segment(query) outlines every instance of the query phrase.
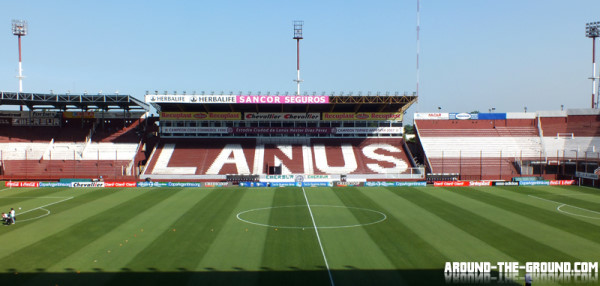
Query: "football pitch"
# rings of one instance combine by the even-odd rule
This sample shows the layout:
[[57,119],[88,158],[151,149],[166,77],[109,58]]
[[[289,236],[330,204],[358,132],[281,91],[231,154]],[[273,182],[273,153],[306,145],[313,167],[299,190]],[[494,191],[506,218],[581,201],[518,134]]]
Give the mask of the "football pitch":
[[[598,262],[600,258],[600,191],[585,187],[552,186],[548,187],[476,187],[462,188],[354,187],[324,188],[50,188],[0,188],[0,210],[7,211],[12,207],[17,210],[17,224],[0,227],[0,281],[8,285],[368,285],[470,285],[489,284],[522,285],[525,271],[509,276],[493,271],[491,276],[446,274],[444,270],[446,262],[512,262]],[[534,276],[534,285],[598,285],[598,274],[587,275]]]

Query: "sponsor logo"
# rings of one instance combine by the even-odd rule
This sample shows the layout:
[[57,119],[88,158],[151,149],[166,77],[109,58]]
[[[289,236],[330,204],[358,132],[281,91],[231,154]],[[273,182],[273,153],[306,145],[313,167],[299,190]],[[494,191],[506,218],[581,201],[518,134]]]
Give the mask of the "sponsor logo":
[[247,104],[255,104],[259,103],[264,104],[324,104],[329,103],[329,96],[247,96],[241,95],[236,97],[236,103]]
[[566,185],[573,185],[575,182],[575,180],[551,180],[550,183],[551,186]]
[[241,113],[237,112],[207,112],[209,113],[203,112],[161,112],[161,120],[241,120]]
[[6,182],[5,185],[7,187],[39,187],[39,182],[29,182],[25,181],[27,182]]
[[360,120],[381,121],[394,121],[401,120],[404,115],[401,113],[379,113],[375,112],[373,113],[323,113],[323,120],[334,120],[338,121],[351,120]]
[[456,119],[464,120],[469,119],[471,119],[471,115],[467,113],[458,113],[460,114],[456,114]]
[[137,187],[167,187],[167,183],[165,182],[138,182],[137,185]]
[[434,183],[434,187],[465,187],[469,186],[469,182],[465,181],[435,181]]
[[490,181],[470,181],[469,184],[469,186],[491,186],[492,184],[492,182]]
[[320,120],[320,113],[244,113],[244,120],[251,121],[260,121],[258,120],[265,121],[316,121]]
[[137,183],[135,182],[104,182],[104,187],[136,187],[137,185]]
[[517,182],[494,182],[494,185],[497,186],[517,186],[520,184]]
[[365,186],[370,187],[390,187],[395,186],[416,187],[426,187],[427,183],[427,182],[423,181],[413,182],[396,182],[376,181],[369,181],[364,183]]
[[520,181],[519,184],[521,186],[535,186],[550,185],[550,182],[548,181]]
[[104,182],[73,182],[72,181],[71,186],[77,188],[96,187],[104,187]]
[[202,185],[201,183],[191,182],[167,182],[167,187],[202,187]]
[[297,182],[271,182],[270,185],[270,187],[281,187],[294,186],[298,187],[302,186],[300,182],[296,183]]
[[40,182],[39,185],[39,187],[71,187],[71,183],[55,182]]
[[[329,187],[333,186],[333,183],[331,182],[303,182],[301,183],[303,187],[316,187],[320,186],[325,187]],[[298,181],[297,183],[299,183]]]

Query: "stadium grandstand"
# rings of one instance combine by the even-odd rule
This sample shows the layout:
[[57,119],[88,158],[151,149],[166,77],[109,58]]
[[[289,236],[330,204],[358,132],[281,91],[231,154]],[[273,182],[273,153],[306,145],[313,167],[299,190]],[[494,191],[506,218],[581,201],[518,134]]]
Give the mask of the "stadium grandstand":
[[600,127],[600,112],[596,109],[570,109],[565,111],[546,111],[523,113],[415,113],[414,120],[418,149],[423,151],[416,156],[425,164],[429,180],[509,180],[520,177],[542,177],[546,179],[579,178],[585,183],[596,185],[600,154],[600,142],[598,138]]
[[206,95],[171,95],[147,94],[145,100],[159,111],[159,140],[138,177],[143,180],[245,181],[278,182],[293,182],[299,180],[316,180],[320,182],[382,180],[424,180],[424,169],[416,167],[409,150],[403,138],[402,118],[405,112],[416,99],[415,95],[382,93],[372,94],[363,95],[278,95],[236,95],[232,94]]
[[145,161],[144,152],[148,138],[147,122],[146,118],[149,105],[129,95],[104,95],[44,94],[0,92],[0,105],[7,108],[0,111],[0,180],[56,180],[64,178],[111,179],[136,178],[138,163]]

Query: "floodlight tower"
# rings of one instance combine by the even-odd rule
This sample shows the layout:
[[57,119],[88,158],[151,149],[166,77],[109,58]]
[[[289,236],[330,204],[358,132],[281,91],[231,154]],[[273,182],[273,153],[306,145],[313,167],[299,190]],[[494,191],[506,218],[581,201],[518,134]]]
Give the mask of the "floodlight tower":
[[19,80],[19,92],[23,92],[22,79],[23,79],[22,70],[22,64],[21,43],[21,37],[26,35],[27,33],[27,22],[22,20],[13,20],[12,23],[12,34],[18,36],[19,59],[19,68],[18,73],[19,73],[17,77]]
[[595,49],[595,39],[600,36],[600,22],[592,22],[586,24],[586,37],[591,38],[593,42],[593,51],[592,55],[593,71],[591,79],[592,79],[592,108],[598,108],[598,103],[596,102],[597,98],[597,88],[596,81],[598,78],[596,75]]
[[297,78],[298,79],[294,80],[297,84],[297,91],[296,95],[300,95],[300,84],[302,81],[300,78],[300,40],[303,39],[302,32],[303,25],[303,21],[294,21],[294,38],[297,42]]

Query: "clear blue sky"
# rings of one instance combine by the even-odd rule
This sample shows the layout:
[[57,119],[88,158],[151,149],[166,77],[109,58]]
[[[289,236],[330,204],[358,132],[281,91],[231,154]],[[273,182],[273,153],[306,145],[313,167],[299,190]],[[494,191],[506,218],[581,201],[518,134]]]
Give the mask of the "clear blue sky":
[[[115,92],[142,97],[146,90],[202,92],[295,91],[296,47],[293,37],[292,20],[304,20],[304,39],[301,43],[302,92],[416,91],[416,1],[155,1],[64,1],[1,1],[0,7],[0,56],[0,91],[17,91],[17,39],[10,32],[11,19],[23,19],[29,22],[29,33],[23,40],[24,90],[28,92],[82,93]],[[420,100],[409,112],[435,112],[440,105],[445,112],[486,111],[492,107],[501,112],[522,111],[525,105],[530,111],[559,109],[562,103],[567,108],[586,108],[590,106],[592,41],[585,37],[585,22],[600,21],[600,0],[540,0],[536,1],[518,0],[489,1],[479,0],[421,0],[421,77]]]

